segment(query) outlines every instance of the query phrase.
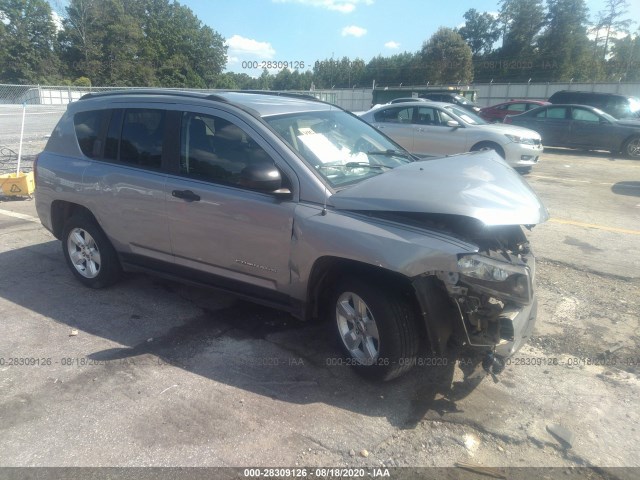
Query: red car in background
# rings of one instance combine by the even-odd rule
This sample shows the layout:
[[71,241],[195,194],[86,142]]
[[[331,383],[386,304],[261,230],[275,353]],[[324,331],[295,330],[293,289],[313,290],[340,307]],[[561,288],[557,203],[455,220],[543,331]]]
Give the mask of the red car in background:
[[533,100],[511,100],[506,102],[480,109],[478,115],[485,120],[489,122],[503,122],[504,118],[509,115],[517,115],[539,106],[548,105],[550,102]]

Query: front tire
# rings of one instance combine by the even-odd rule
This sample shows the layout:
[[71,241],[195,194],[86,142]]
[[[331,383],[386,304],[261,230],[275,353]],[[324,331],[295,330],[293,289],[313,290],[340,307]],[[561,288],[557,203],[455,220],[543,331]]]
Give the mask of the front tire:
[[64,256],[68,266],[74,275],[83,285],[93,288],[102,288],[113,284],[118,280],[121,270],[117,255],[112,245],[100,227],[96,224],[94,220],[82,215],[71,216],[63,228],[62,245]]
[[348,356],[350,365],[354,365],[357,372],[369,379],[387,381],[402,375],[414,365],[419,346],[419,337],[416,313],[409,299],[391,287],[382,288],[376,284],[367,283],[357,278],[346,278],[338,283],[331,300],[333,327],[343,352]]
[[480,142],[472,147],[470,151],[482,151],[493,150],[504,159],[506,159],[506,155],[503,148],[499,145],[495,143],[491,142]]
[[640,136],[634,136],[629,139],[625,142],[623,146],[622,151],[628,158],[635,159],[640,159]]

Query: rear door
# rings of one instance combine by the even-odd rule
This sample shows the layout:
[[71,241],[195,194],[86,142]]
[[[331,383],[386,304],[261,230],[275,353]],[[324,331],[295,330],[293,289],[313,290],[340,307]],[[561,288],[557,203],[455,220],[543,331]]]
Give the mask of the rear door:
[[122,254],[155,258],[171,262],[171,248],[166,218],[165,195],[166,172],[165,139],[170,138],[171,130],[167,121],[167,113],[159,103],[152,108],[142,105],[130,105],[110,110],[104,146],[97,147],[103,152],[85,171],[83,181],[88,208],[92,211],[118,251]]
[[530,125],[524,125],[535,130],[541,134],[543,145],[554,146],[565,146],[567,143],[571,128],[571,120],[569,108],[566,107],[551,106],[541,110],[535,114],[531,120]]
[[394,140],[407,150],[414,153],[414,132],[412,122],[414,111],[414,107],[393,106],[379,111],[374,116],[374,126]]
[[[246,290],[251,296],[277,302],[279,287],[290,284],[289,264],[294,212],[297,202],[291,199],[277,198],[274,194],[257,191],[243,184],[242,170],[250,165],[265,164],[283,166],[283,161],[269,144],[245,122],[231,114],[213,109],[204,109],[200,111],[181,112],[179,132],[179,150],[172,159],[173,174],[168,177],[166,187],[168,223],[176,266],[183,273],[190,272],[201,280],[234,291]],[[297,182],[290,170],[281,169],[284,187],[293,190]]]

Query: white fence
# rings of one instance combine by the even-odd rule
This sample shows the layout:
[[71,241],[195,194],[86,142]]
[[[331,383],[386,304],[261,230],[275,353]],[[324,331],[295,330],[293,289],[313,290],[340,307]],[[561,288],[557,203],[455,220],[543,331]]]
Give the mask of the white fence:
[[[482,106],[492,105],[512,98],[545,100],[555,92],[561,90],[578,90],[608,93],[617,93],[632,96],[640,97],[640,83],[622,83],[618,82],[604,83],[583,83],[568,82],[564,83],[526,83],[522,84],[512,83],[503,84],[499,83],[464,85],[465,88],[477,90],[477,103]],[[86,93],[113,90],[135,89],[131,87],[80,87],[68,86],[4,85],[0,84],[0,104],[55,105],[64,105],[77,100]],[[297,92],[312,95],[351,111],[358,111],[367,110],[371,107],[373,95],[371,88],[353,88],[349,89],[331,89]],[[217,90],[199,90],[214,94]]]
[[546,100],[555,92],[561,90],[588,91],[592,92],[611,93],[621,94],[631,96],[640,97],[640,83],[621,83],[617,82],[607,83],[580,83],[569,82],[565,83],[544,83],[510,84],[485,84],[471,85],[471,88],[478,90],[478,103],[482,106],[492,105],[510,99],[526,99]]

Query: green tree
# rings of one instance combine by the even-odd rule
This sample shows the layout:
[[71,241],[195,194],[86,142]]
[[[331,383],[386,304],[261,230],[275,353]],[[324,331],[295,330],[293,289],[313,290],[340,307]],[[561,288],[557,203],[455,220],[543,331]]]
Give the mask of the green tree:
[[474,58],[491,52],[496,41],[500,38],[501,32],[498,19],[489,13],[484,12],[480,13],[473,8],[464,13],[465,25],[457,31],[470,47]]
[[357,85],[366,86],[371,85],[375,79],[377,85],[416,85],[426,83],[426,69],[423,63],[421,55],[417,53],[404,52],[387,57],[377,56],[370,60],[367,65],[361,81]]
[[589,54],[589,41],[587,36],[588,24],[588,11],[585,0],[547,0],[548,10],[544,33],[538,38],[538,45],[541,58],[548,61],[553,60],[555,67],[548,72],[547,80],[569,80],[573,77],[577,80],[587,80],[592,78],[591,65]]
[[0,80],[9,83],[41,83],[58,80],[59,63],[54,48],[56,37],[56,32],[52,17],[50,5],[44,0],[0,0],[0,12],[2,12],[2,30],[0,30]]
[[613,40],[613,46],[611,50],[611,57],[607,62],[607,68],[609,77],[615,80],[634,81],[640,81],[640,29],[636,33],[627,35],[622,38]]
[[72,0],[66,8],[66,16],[63,20],[63,28],[58,35],[58,45],[65,75],[69,77],[84,76],[99,84],[102,78],[102,46],[104,42],[104,21],[102,17],[103,11],[100,0]]
[[215,85],[226,63],[226,48],[223,38],[209,27],[202,24],[189,8],[168,0],[70,0],[63,23],[64,29],[60,36],[61,55],[67,66],[69,77],[86,76],[96,85],[128,85],[207,88]]
[[503,43],[500,54],[504,60],[517,61],[528,61],[532,60],[536,38],[545,21],[545,13],[542,0],[501,0],[499,19],[502,25]]
[[455,30],[441,26],[436,33],[427,41],[423,45],[421,51],[422,60],[427,69],[427,81],[434,84],[451,83],[457,82],[466,83],[473,81],[473,73],[472,54],[471,49],[464,40]]
[[611,35],[612,32],[628,32],[633,20],[623,18],[628,12],[628,4],[627,0],[606,0],[606,9],[598,13],[599,23],[598,21],[599,30],[604,30],[604,45],[601,59],[606,60],[608,55]]

